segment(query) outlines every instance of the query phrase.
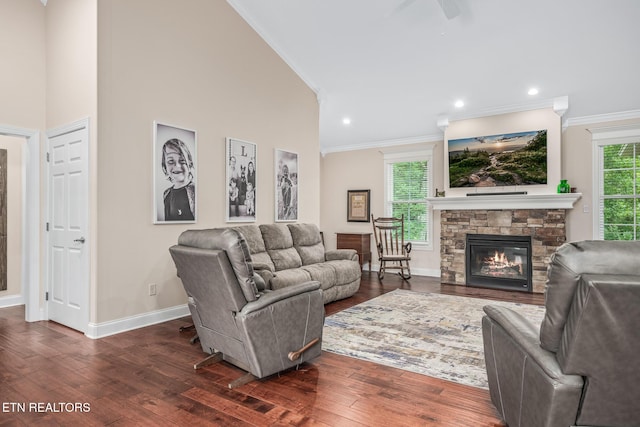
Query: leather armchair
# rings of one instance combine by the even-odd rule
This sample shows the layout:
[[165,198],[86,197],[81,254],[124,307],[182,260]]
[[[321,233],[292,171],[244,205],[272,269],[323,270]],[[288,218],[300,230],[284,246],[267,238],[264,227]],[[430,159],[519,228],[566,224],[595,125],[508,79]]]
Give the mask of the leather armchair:
[[189,230],[181,233],[177,245],[171,247],[170,252],[188,297],[188,304],[203,351],[211,356],[193,367],[197,368],[223,359],[249,373],[229,384],[230,388],[241,385],[255,378],[262,378],[298,365],[320,355],[324,315],[322,291],[318,282],[311,281],[273,291],[264,290],[264,284],[258,275],[254,273],[246,240],[237,230],[228,229]]
[[562,245],[551,258],[545,296],[545,316],[539,330],[515,311],[490,305],[486,306],[482,324],[485,358],[491,399],[505,421],[511,427],[602,426],[640,426],[640,242],[604,241],[585,241]]

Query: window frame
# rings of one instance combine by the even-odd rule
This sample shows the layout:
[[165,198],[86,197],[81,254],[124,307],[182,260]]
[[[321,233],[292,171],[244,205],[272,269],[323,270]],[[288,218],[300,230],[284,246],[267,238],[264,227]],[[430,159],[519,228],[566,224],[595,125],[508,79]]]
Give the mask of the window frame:
[[[594,206],[593,223],[593,238],[599,240],[604,240],[604,211],[603,206],[605,197],[604,194],[604,156],[603,158],[604,147],[612,145],[631,144],[640,143],[640,126],[636,124],[629,126],[611,127],[589,130],[592,134],[593,152],[593,202]],[[637,187],[635,198],[640,198]],[[636,223],[636,227],[640,227],[640,224]]]
[[392,182],[389,176],[390,165],[397,163],[406,162],[427,161],[427,183],[426,194],[424,200],[426,206],[427,224],[426,232],[427,234],[427,240],[410,240],[413,250],[433,250],[433,210],[431,204],[428,200],[429,196],[432,192],[433,180],[433,147],[411,151],[388,153],[384,153],[384,213],[386,217],[392,215],[391,205],[393,201],[389,199],[392,195]]

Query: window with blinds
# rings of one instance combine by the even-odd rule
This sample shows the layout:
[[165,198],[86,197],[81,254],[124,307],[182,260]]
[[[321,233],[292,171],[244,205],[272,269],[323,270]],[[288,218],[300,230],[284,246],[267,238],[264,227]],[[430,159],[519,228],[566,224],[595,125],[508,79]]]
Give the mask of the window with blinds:
[[607,141],[598,145],[599,178],[598,193],[599,210],[598,233],[599,237],[605,240],[640,240],[640,137],[630,139],[626,138]]
[[431,234],[430,230],[431,222],[430,210],[426,199],[430,193],[431,179],[431,152],[423,152],[405,153],[385,156],[385,216],[400,217],[404,214],[405,224],[405,241],[426,245],[431,245]]

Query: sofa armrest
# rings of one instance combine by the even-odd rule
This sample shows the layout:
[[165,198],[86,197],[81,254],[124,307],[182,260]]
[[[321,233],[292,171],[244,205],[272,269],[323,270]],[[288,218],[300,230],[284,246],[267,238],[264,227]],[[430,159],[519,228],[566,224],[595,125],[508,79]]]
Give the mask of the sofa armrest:
[[257,276],[261,278],[261,283],[256,279],[256,285],[259,291],[262,291],[271,289],[271,279],[275,278],[275,273],[272,268],[272,267],[265,263],[252,262],[254,272],[254,276]]
[[274,273],[274,271],[272,267],[269,264],[257,262],[252,262],[253,269],[256,271],[265,270],[269,271],[272,273]]
[[[504,330],[519,347],[544,370],[547,376],[556,380],[566,377],[576,377],[574,376],[568,376],[563,373],[558,363],[555,353],[545,350],[540,345],[538,330],[526,319],[518,313],[510,309],[502,307],[487,305],[483,309],[488,317],[502,327]],[[582,386],[582,380],[575,385]]]
[[302,283],[289,286],[262,294],[258,300],[247,303],[242,309],[240,313],[242,315],[246,315],[260,310],[279,301],[301,294],[313,291],[320,288],[320,283],[317,281],[310,281],[308,282]]
[[352,260],[358,262],[358,255],[356,251],[352,249],[337,249],[333,250],[329,250],[325,251],[325,261],[338,260]]
[[484,307],[485,315],[482,320],[482,325],[485,359],[491,399],[508,425],[551,427],[561,425],[574,425],[579,408],[584,380],[580,375],[564,375],[554,353],[544,349],[540,345],[537,329],[521,315],[507,308],[489,305]]

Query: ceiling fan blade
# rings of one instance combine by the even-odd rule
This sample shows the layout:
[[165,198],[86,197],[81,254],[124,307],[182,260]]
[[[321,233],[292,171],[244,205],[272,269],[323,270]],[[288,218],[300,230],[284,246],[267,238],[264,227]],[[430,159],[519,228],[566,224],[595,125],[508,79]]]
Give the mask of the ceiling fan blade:
[[456,5],[456,0],[436,0],[441,8],[446,18],[450,20],[456,17],[460,14],[460,10],[457,4]]
[[394,9],[393,13],[396,14],[398,13],[409,6],[417,0],[404,0]]

